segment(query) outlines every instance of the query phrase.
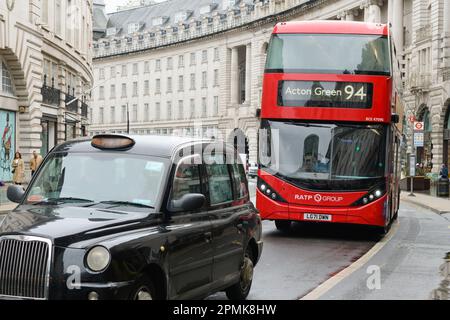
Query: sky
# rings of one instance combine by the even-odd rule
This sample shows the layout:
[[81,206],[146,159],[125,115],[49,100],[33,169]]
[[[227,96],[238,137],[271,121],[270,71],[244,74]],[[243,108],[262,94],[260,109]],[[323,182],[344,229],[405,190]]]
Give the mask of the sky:
[[[116,12],[117,8],[117,6],[125,5],[128,1],[129,0],[105,0],[106,7],[106,11],[107,13]],[[156,2],[161,2],[165,0],[163,0],[156,0]]]

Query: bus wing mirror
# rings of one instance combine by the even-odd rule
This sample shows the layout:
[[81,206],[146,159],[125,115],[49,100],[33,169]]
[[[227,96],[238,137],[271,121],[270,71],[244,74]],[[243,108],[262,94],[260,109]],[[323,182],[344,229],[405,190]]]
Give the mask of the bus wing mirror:
[[398,114],[393,114],[391,117],[392,124],[393,123],[398,124],[400,122],[400,118]]

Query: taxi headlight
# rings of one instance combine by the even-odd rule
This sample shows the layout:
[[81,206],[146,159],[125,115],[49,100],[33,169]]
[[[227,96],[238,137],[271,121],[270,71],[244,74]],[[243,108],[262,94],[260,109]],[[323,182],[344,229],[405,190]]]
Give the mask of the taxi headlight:
[[100,272],[106,269],[108,266],[111,260],[111,256],[109,250],[104,247],[100,246],[96,246],[96,247],[91,248],[88,252],[86,256],[86,262],[87,266],[91,271],[96,272]]

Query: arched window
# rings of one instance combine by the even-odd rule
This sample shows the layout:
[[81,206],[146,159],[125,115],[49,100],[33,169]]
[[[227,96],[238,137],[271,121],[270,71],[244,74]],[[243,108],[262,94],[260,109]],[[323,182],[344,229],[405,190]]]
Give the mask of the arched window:
[[11,77],[9,72],[4,62],[1,62],[0,75],[1,73],[1,84],[0,88],[3,93],[6,93],[12,95],[14,94],[14,92]]
[[430,113],[428,107],[424,106],[423,106],[419,109],[418,114],[417,118],[418,120],[419,121],[424,122],[424,131],[427,132],[431,132],[432,130],[430,115]]
[[444,122],[444,129],[450,129],[450,103],[449,106],[448,105],[447,110]]
[[432,130],[430,117],[430,113],[428,109],[426,109],[423,114],[423,118],[422,120],[424,123],[424,131],[427,132],[431,132]]

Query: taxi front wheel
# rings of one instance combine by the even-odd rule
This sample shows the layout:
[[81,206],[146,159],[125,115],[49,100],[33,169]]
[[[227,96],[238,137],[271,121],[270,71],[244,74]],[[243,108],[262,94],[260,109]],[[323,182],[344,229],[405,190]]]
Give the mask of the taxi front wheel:
[[156,300],[156,291],[155,286],[154,286],[152,281],[146,276],[142,276],[136,281],[136,285],[134,287],[132,291],[131,298],[131,300]]
[[240,277],[239,282],[227,289],[226,292],[228,299],[233,300],[245,300],[250,292],[253,278],[254,266],[253,259],[253,255],[252,251],[250,247],[248,247],[245,254],[243,262],[240,269]]

